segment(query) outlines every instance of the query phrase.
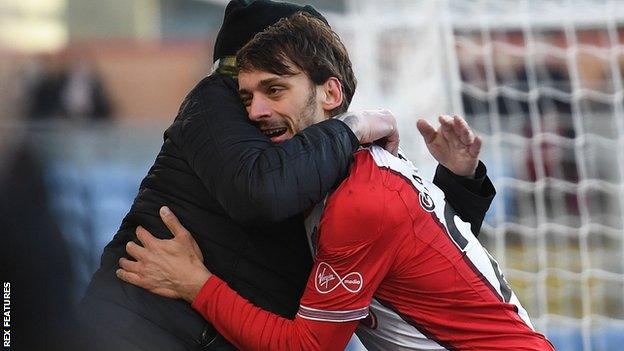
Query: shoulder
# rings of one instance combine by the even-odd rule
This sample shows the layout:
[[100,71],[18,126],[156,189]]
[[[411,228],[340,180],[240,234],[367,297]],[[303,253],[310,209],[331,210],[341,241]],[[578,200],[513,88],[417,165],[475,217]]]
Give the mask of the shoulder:
[[214,128],[228,122],[237,123],[248,123],[247,114],[238,96],[238,87],[236,81],[232,78],[220,75],[209,75],[201,80],[187,95],[180,106],[178,113],[173,123],[167,131],[168,137],[182,137],[190,132],[191,134],[205,128]]
[[213,97],[217,98],[221,95],[225,94],[237,96],[238,87],[236,82],[233,78],[216,74],[212,74],[201,79],[189,93],[186,98],[197,98],[210,99]]
[[239,112],[244,113],[244,109],[238,95],[238,86],[236,82],[233,78],[220,75],[209,75],[201,80],[188,94],[181,105],[177,118],[184,118],[188,112],[195,112],[203,110],[217,110],[221,109],[234,108]]
[[355,159],[348,176],[332,194],[328,197],[321,221],[321,229],[324,235],[328,232],[340,233],[332,240],[343,241],[357,241],[361,240],[368,241],[373,239],[379,234],[384,221],[386,202],[389,192],[385,185],[385,170],[379,167],[376,163],[368,149],[364,149],[353,154]]
[[347,211],[348,209],[357,208],[368,211],[376,209],[382,204],[386,189],[384,185],[385,183],[385,170],[376,163],[369,149],[363,149],[354,153],[354,161],[352,164],[348,175],[334,192],[329,196],[326,211],[332,207],[337,207],[335,210]]

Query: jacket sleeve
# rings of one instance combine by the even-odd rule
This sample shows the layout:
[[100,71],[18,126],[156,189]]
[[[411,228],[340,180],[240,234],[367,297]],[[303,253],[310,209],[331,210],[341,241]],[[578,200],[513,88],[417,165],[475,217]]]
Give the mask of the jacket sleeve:
[[207,189],[212,193],[231,218],[244,225],[255,225],[282,220],[305,210],[322,199],[334,185],[346,176],[351,159],[351,155],[359,146],[357,138],[345,124],[338,120],[328,120],[305,129],[290,140],[280,144],[274,144],[251,123],[237,93],[237,84],[232,78],[216,75],[206,78],[192,91],[181,106],[178,116],[172,125],[165,133],[165,138],[170,138]]
[[375,292],[391,270],[396,257],[387,253],[397,251],[403,242],[402,237],[393,233],[396,226],[395,218],[410,218],[407,213],[385,215],[391,211],[386,205],[386,198],[394,193],[384,188],[382,176],[369,177],[364,169],[358,173],[360,178],[351,176],[328,198],[319,229],[318,252],[304,292],[300,302],[300,308],[294,319],[287,319],[258,308],[240,296],[216,276],[210,276],[191,305],[226,338],[241,350],[262,350],[281,351],[316,350],[333,351],[344,350],[359,321],[368,315],[368,308]]
[[455,210],[462,220],[471,224],[471,228],[473,233],[478,236],[486,213],[496,193],[495,189],[487,174],[487,169],[483,163],[479,162],[474,179],[458,176],[454,174],[444,166],[438,165],[434,179],[434,184],[444,191],[446,199]]

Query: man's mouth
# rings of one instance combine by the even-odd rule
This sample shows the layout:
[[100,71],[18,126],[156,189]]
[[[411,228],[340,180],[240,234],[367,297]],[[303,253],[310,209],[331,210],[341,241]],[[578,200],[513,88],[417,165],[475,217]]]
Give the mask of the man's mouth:
[[287,132],[287,128],[283,127],[282,128],[278,128],[264,129],[262,131],[267,137],[272,138],[278,137],[282,135]]

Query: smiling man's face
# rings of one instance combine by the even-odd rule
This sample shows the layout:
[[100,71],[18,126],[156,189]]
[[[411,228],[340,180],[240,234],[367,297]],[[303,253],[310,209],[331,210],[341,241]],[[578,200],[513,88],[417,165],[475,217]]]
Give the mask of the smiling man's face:
[[238,76],[240,97],[247,110],[250,120],[256,123],[263,133],[276,143],[282,142],[291,138],[300,131],[309,126],[327,119],[330,117],[329,111],[324,110],[323,99],[323,85],[315,85],[308,76],[299,70],[293,70],[296,74],[288,75],[279,75],[268,72],[256,70],[241,70]]

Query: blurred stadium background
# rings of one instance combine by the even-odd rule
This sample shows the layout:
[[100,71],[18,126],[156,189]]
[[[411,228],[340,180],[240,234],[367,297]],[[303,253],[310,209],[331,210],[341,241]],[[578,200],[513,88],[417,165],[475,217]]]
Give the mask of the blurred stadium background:
[[[480,237],[496,258],[539,330],[547,334],[558,350],[620,350],[624,344],[624,116],[624,1],[613,0],[527,1],[425,0],[313,0],[292,2],[313,4],[323,12],[348,46],[358,79],[358,89],[352,108],[390,108],[400,120],[403,149],[430,176],[435,168],[413,124],[418,116],[434,121],[440,113],[463,115],[485,139],[483,156],[498,193]],[[75,306],[98,263],[101,250],[116,231],[162,141],[162,133],[173,118],[185,94],[211,69],[213,40],[220,25],[226,0],[0,0],[0,208],[6,216],[0,221],[3,251],[3,275],[14,277],[9,267],[19,266],[23,279],[13,286],[16,299],[46,294],[56,307],[40,306],[39,315],[27,321],[42,326],[41,316]]]

